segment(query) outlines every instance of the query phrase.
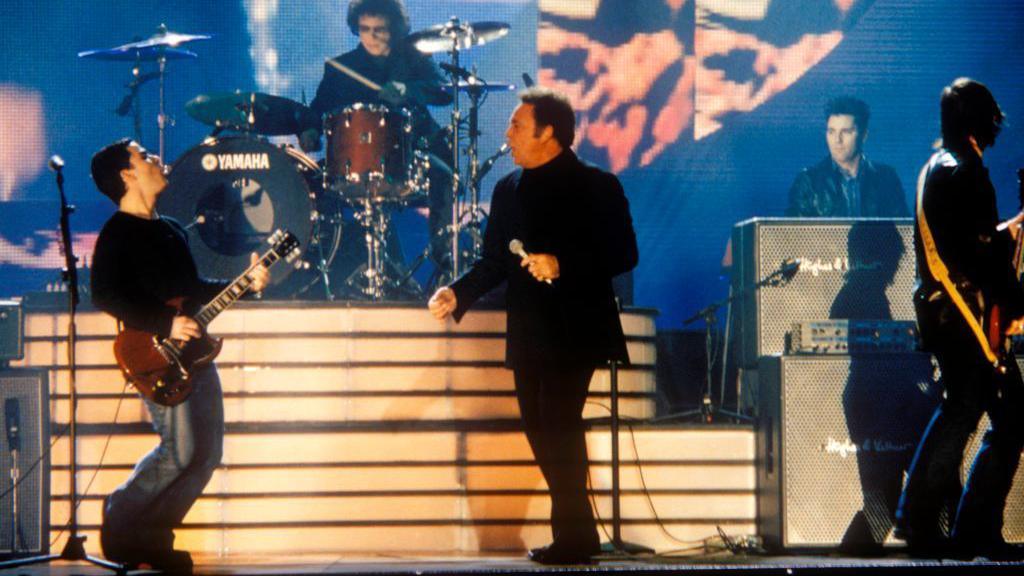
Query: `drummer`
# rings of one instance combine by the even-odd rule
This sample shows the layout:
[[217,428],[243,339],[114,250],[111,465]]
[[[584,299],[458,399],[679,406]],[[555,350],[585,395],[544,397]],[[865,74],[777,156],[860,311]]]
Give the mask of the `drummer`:
[[421,53],[406,41],[410,28],[408,13],[402,0],[350,0],[347,13],[347,26],[361,41],[356,48],[332,59],[379,85],[381,90],[373,90],[326,62],[322,79],[310,107],[313,113],[299,139],[301,147],[307,152],[319,150],[323,116],[355,103],[382,104],[392,109],[403,107],[409,109],[413,117],[413,138],[418,148],[429,150],[435,155],[430,173],[429,226],[431,237],[431,257],[435,263],[441,263],[448,250],[444,235],[445,226],[451,221],[451,178],[444,166],[437,166],[439,159],[451,156],[443,132],[427,111],[427,105],[446,105],[453,99],[443,88],[444,78],[429,56]]

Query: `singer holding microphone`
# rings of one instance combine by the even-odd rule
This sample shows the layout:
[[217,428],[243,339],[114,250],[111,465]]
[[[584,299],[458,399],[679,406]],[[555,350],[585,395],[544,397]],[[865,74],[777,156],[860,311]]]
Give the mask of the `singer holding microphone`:
[[611,280],[637,266],[638,252],[627,200],[617,177],[580,161],[570,148],[574,140],[575,114],[566,96],[537,86],[519,94],[520,102],[511,117],[505,136],[518,169],[499,180],[494,189],[481,259],[457,281],[438,290],[427,304],[435,318],[459,320],[477,299],[504,281],[508,281],[506,366],[512,369],[525,434],[551,493],[552,545],[530,550],[529,558],[542,564],[585,564],[601,550],[595,520],[586,492],[588,466],[582,413],[594,368],[610,360],[629,362]]

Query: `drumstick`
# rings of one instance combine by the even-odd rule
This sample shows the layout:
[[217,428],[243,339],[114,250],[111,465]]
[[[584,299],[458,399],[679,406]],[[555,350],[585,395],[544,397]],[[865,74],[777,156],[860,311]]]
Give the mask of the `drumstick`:
[[327,63],[342,72],[346,74],[355,80],[375,91],[381,91],[381,86],[355,71],[332,59],[328,59]]

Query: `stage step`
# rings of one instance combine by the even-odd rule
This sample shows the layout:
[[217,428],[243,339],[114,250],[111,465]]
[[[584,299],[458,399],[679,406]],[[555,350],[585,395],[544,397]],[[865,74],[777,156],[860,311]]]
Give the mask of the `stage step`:
[[[550,539],[547,491],[519,425],[511,373],[504,368],[504,314],[499,311],[470,312],[460,325],[437,323],[422,307],[246,302],[217,318],[210,331],[226,338],[218,366],[224,388],[227,429],[223,463],[178,533],[178,545],[208,555],[396,551],[444,552],[511,551],[544,544]],[[623,537],[663,550],[678,549],[723,530],[734,535],[755,532],[754,440],[750,428],[656,427],[637,425],[634,430],[624,426],[620,435]],[[86,494],[78,513],[89,551],[97,553],[101,498],[123,482],[138,459],[156,444],[143,403],[124,384],[111,356],[114,321],[99,312],[85,312],[78,317],[78,491]],[[52,428],[55,433],[66,428],[69,395],[64,313],[31,311],[26,318],[26,356],[21,365],[48,368],[50,376]],[[622,315],[633,365],[619,370],[620,410],[628,422],[654,414],[654,319],[648,311],[627,311]],[[600,517],[611,516],[608,370],[596,371],[587,406],[591,485]],[[51,532],[56,538],[69,514],[68,444],[60,437],[51,451]]]

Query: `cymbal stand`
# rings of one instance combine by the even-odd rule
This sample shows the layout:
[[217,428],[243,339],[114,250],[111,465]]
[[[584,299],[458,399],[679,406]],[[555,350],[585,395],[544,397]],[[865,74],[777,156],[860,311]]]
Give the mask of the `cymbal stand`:
[[465,218],[468,213],[468,217],[463,227],[467,229],[472,243],[467,254],[469,261],[474,262],[482,256],[483,242],[483,222],[487,215],[480,207],[480,183],[490,166],[483,170],[479,161],[478,146],[480,133],[479,128],[479,110],[486,83],[478,78],[474,69],[468,81],[470,85],[479,85],[477,89],[470,88],[468,92],[470,99],[467,155],[469,176],[467,186],[469,194],[469,207],[459,215]]
[[460,275],[460,265],[459,235],[460,229],[460,210],[459,187],[461,178],[460,161],[460,131],[461,117],[458,76],[455,70],[459,70],[459,54],[458,31],[461,26],[458,17],[452,17],[446,25],[451,30],[452,46],[449,52],[453,69],[449,74],[453,98],[450,127],[452,152],[452,213],[451,236],[451,276],[453,280]]

